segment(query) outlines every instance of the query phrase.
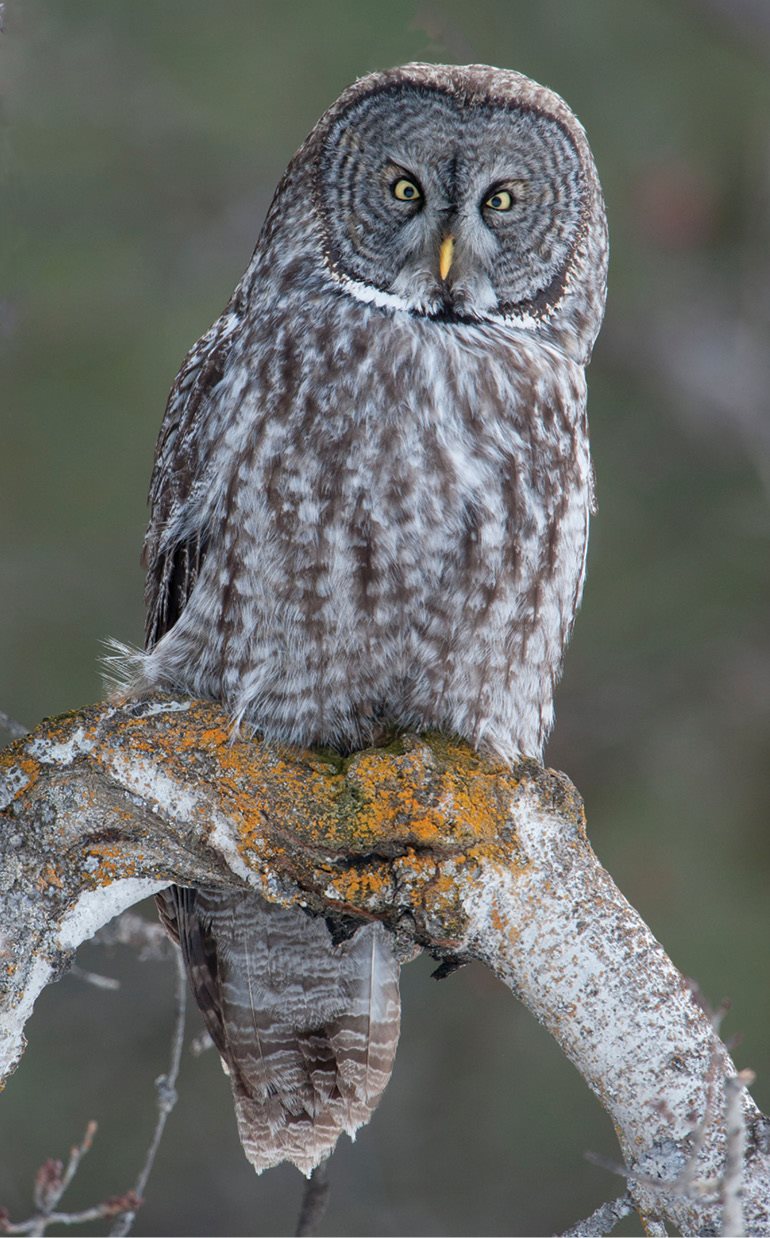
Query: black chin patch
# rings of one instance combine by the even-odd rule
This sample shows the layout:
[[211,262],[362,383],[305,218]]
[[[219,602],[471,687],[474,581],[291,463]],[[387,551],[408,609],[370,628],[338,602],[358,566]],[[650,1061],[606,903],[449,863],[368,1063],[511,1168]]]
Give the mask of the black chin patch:
[[413,311],[417,316],[426,317],[433,322],[444,323],[474,324],[480,321],[479,317],[468,313],[457,306],[450,294],[445,294],[439,306],[431,312],[426,314]]

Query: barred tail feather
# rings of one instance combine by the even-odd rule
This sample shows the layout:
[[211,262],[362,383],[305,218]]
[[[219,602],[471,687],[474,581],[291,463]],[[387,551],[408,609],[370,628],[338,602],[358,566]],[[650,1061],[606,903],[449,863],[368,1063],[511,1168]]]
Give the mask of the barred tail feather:
[[400,1001],[398,967],[388,935],[380,924],[371,924],[359,930],[347,945],[352,967],[347,1010],[328,1028],[338,1065],[338,1087],[346,1105],[344,1129],[351,1136],[369,1120],[391,1075],[400,1029]]
[[336,947],[325,920],[294,908],[279,908],[256,896],[242,896],[223,891],[190,891],[173,887],[158,897],[163,921],[181,945],[195,995],[231,1081],[241,1144],[257,1172],[289,1160],[306,1175],[331,1153],[342,1131],[351,1135],[370,1118],[392,1073],[400,1026],[399,969],[387,931],[379,924],[366,924]]

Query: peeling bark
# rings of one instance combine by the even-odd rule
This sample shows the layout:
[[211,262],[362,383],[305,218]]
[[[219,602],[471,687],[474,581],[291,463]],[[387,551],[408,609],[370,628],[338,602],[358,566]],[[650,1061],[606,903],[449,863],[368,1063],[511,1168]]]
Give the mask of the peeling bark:
[[[525,761],[513,769],[488,763],[463,744],[435,736],[410,737],[345,758],[231,738],[228,720],[214,704],[160,697],[121,705],[101,704],[47,721],[0,754],[0,1077],[14,1068],[24,1048],[23,1026],[41,989],[68,966],[78,945],[125,907],[168,884],[253,888],[271,901],[381,920],[405,940],[444,958],[479,959],[493,970],[548,1028],[612,1117],[628,1169],[630,1193],[639,1211],[688,1233],[719,1233],[726,1160],[731,1161],[730,1198],[736,1200],[735,1144],[729,1145],[725,1095],[737,1070],[681,975],[597,860],[587,840],[581,798],[565,776]],[[749,1234],[770,1234],[770,1124],[742,1089],[743,1211]]]

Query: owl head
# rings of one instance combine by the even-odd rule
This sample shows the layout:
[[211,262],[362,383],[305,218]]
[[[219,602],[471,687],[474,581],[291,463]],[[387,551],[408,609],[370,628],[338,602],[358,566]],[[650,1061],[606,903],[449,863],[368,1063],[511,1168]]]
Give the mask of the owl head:
[[607,241],[603,200],[590,150],[581,124],[559,96],[517,73],[481,65],[457,66],[414,64],[365,76],[345,91],[320,120],[290,167],[309,181],[307,199],[325,273],[343,293],[370,304],[447,323],[511,322],[547,337],[577,359],[586,361],[600,324],[605,296]]

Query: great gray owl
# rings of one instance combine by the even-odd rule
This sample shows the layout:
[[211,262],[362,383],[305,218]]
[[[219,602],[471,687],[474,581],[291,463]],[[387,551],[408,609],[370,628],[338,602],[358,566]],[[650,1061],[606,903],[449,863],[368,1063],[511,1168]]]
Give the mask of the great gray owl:
[[[509,762],[522,753],[539,758],[553,717],[552,696],[582,588],[592,495],[584,373],[605,307],[607,239],[603,200],[584,130],[560,97],[517,73],[489,67],[416,64],[364,77],[344,92],[314,127],[278,186],[249,266],[223,313],[188,354],[172,390],[157,448],[147,540],[147,645],[125,671],[132,690],[179,690],[225,702],[235,722],[257,729],[268,740],[353,750],[392,727],[448,731]],[[182,946],[196,997],[231,1078],[242,1144],[258,1171],[287,1159],[307,1173],[329,1153],[342,1129],[351,1133],[369,1118],[390,1075],[399,1029],[398,967],[390,936],[379,926],[363,926],[343,940],[324,919],[229,893],[172,889],[162,896],[164,919]]]

